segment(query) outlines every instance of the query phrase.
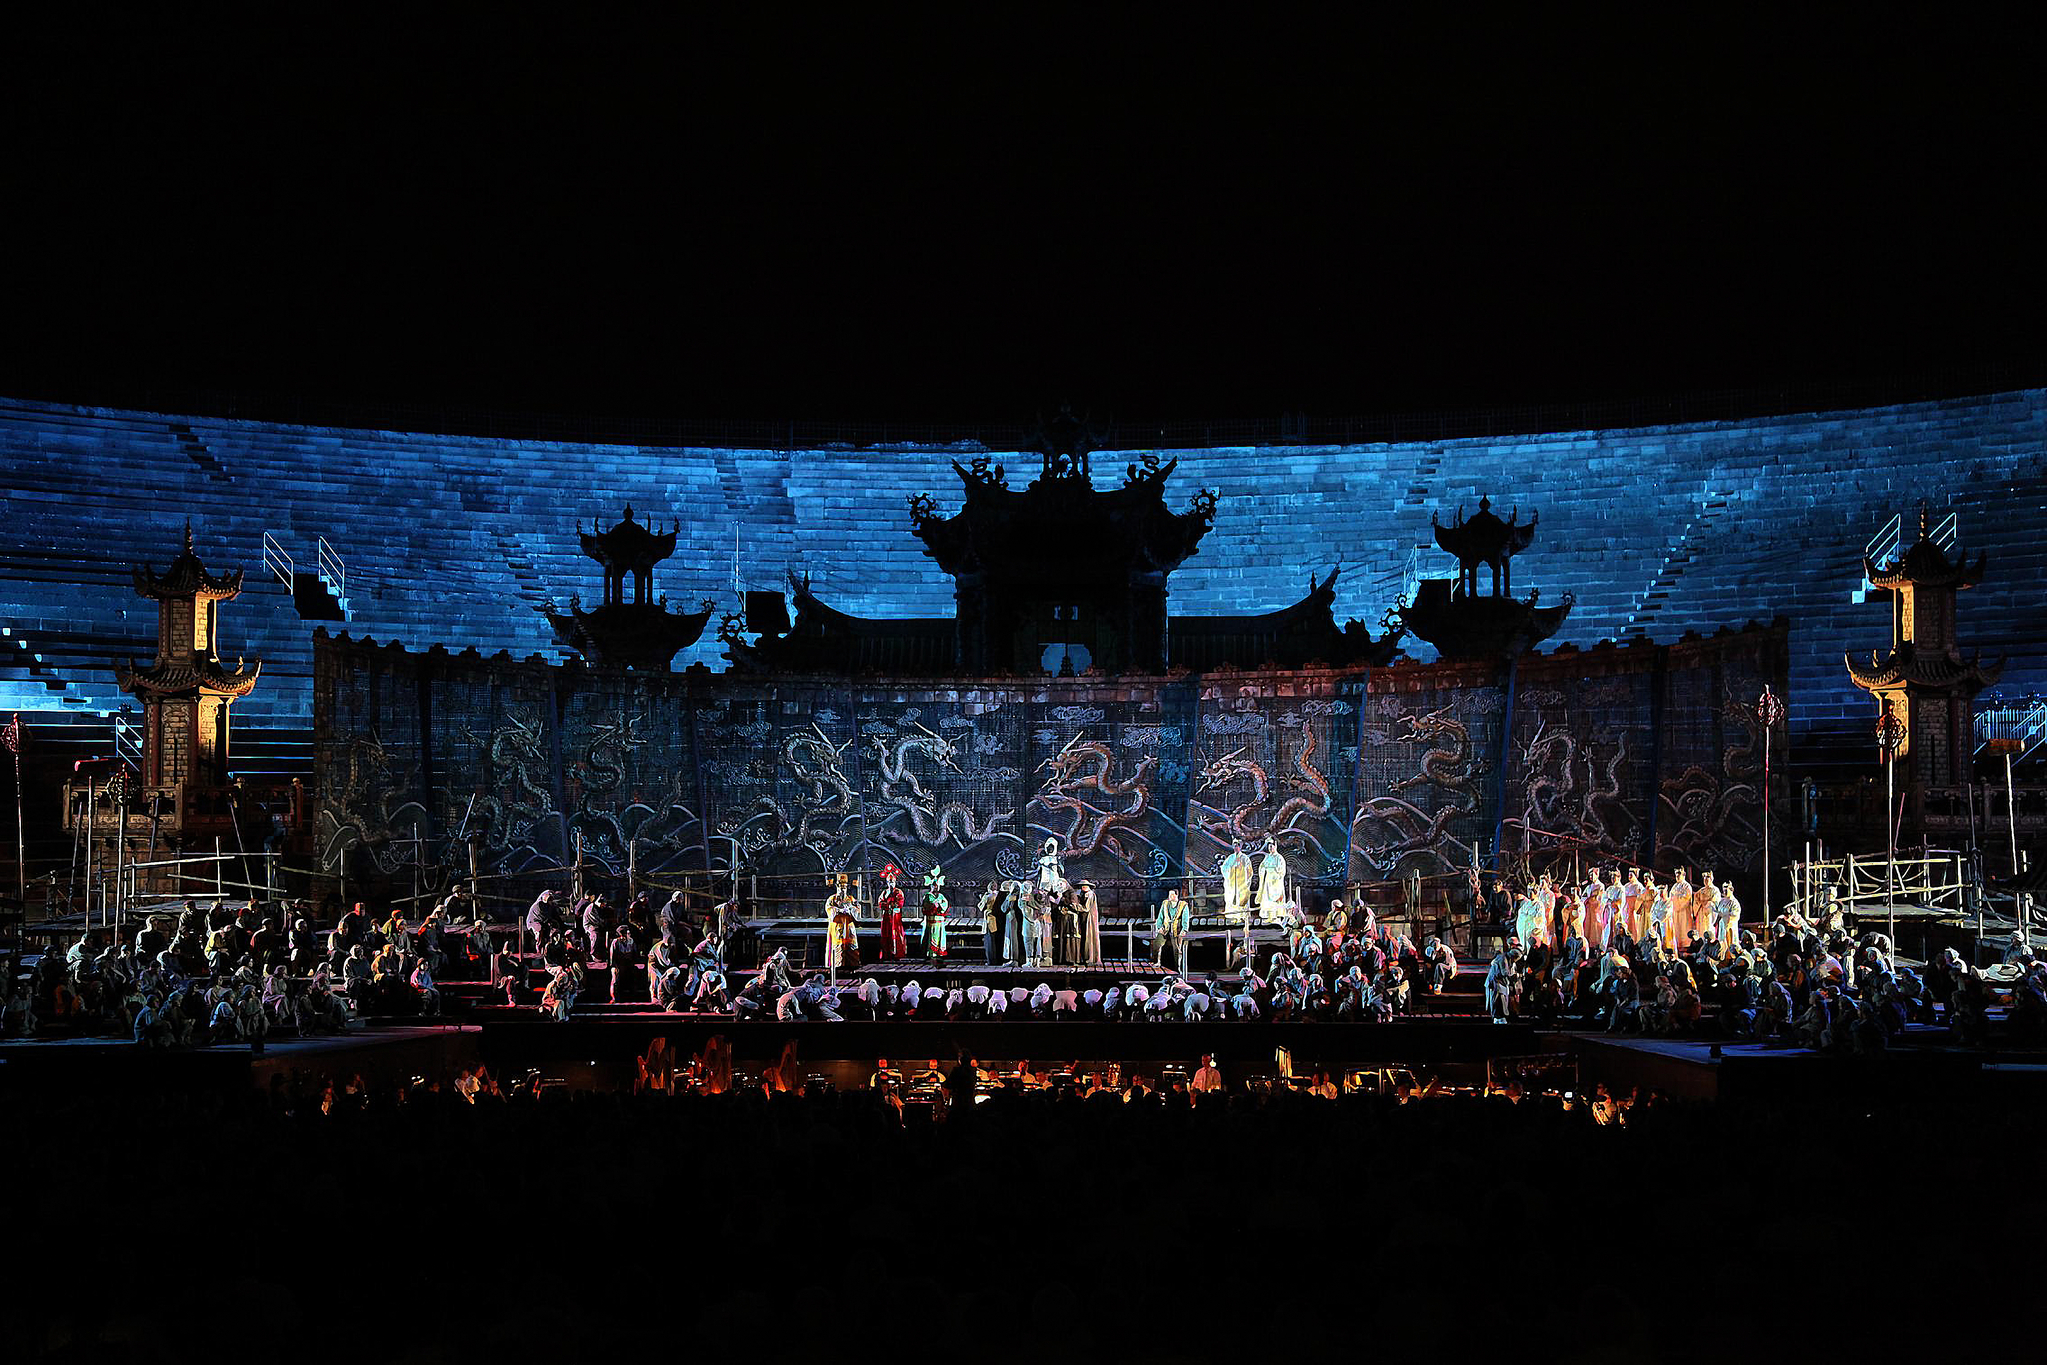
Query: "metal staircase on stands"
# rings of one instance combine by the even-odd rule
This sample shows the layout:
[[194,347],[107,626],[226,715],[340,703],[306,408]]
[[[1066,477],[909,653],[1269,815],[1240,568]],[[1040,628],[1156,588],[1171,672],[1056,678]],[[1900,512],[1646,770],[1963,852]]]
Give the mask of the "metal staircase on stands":
[[261,538],[265,565],[291,594],[295,609],[303,620],[344,621],[349,620],[349,601],[347,595],[347,573],[345,563],[324,536],[316,537],[316,569],[310,572],[298,570],[294,559],[275,535],[266,530]]

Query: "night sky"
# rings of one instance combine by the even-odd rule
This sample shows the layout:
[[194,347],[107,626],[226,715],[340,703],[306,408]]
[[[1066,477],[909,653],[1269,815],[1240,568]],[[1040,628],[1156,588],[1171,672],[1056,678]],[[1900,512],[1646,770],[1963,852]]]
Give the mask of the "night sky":
[[425,30],[210,30],[146,14],[28,38],[9,59],[13,264],[0,340],[0,394],[139,404],[197,390],[661,417],[1007,421],[1062,400],[1116,418],[1378,413],[1852,381],[1964,392],[1986,368],[2044,382],[2038,83],[2014,34],[1857,27],[1857,32],[1488,29],[1417,35],[1143,17],[1106,29],[1076,11],[1045,10],[1030,29],[931,13],[910,33],[864,27],[592,31],[485,13]]

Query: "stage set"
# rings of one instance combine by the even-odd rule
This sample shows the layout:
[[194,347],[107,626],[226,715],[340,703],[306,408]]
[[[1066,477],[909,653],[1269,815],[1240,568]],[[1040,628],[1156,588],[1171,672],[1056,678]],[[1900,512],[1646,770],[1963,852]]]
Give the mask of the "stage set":
[[[1303,564],[1307,595],[1262,615],[1173,615],[1166,583],[1229,509],[1211,489],[1169,498],[1175,462],[1147,455],[1097,486],[1090,430],[1070,415],[1042,426],[1027,487],[986,456],[958,464],[959,503],[906,491],[906,530],[956,586],[954,618],[872,619],[833,609],[802,575],[716,622],[730,668],[671,670],[717,609],[674,610],[653,584],[680,531],[634,512],[577,533],[602,578],[600,603],[546,609],[571,664],[445,646],[419,651],[314,629],[313,783],[269,790],[233,779],[230,708],[262,684],[260,661],[222,662],[219,626],[244,574],[205,563],[200,523],[165,570],[138,566],[132,587],[159,613],[157,658],[119,671],[144,714],[135,751],[80,765],[64,796],[72,866],[46,875],[43,914],[21,925],[8,1029],[20,1041],[5,1074],[21,1077],[107,1054],[106,1034],[167,1050],[213,1043],[312,1058],[359,1037],[368,1068],[489,1063],[553,1084],[629,1083],[655,1040],[693,1058],[678,1083],[703,1084],[718,1056],[765,1068],[794,1043],[830,1084],[856,1084],[879,1057],[982,1061],[1032,1085],[1031,1058],[1070,1078],[1148,1066],[1186,1083],[1203,1054],[1274,1085],[1307,1079],[1304,1063],[1369,1086],[1400,1070],[1417,1094],[1503,1088],[1510,1074],[1578,1095],[1592,1076],[1647,1076],[1669,1093],[1714,1093],[1743,1056],[1970,1055],[1929,1065],[1972,1075],[2038,1040],[2043,1019],[2022,881],[1988,889],[1979,859],[1937,844],[1976,747],[1975,699],[1997,670],[1960,650],[1955,595],[1984,574],[1927,522],[1865,575],[1897,603],[1889,651],[1846,666],[1873,699],[1886,776],[1882,850],[1831,851],[1813,838],[1812,794],[1786,790],[1787,623],[1732,623],[1712,636],[1538,652],[1575,605],[1517,589],[1511,569],[1539,522],[1483,499],[1433,523],[1455,578],[1419,578],[1377,627],[1333,619],[1337,566]],[[1901,852],[1899,823],[1909,804],[1920,847]]]

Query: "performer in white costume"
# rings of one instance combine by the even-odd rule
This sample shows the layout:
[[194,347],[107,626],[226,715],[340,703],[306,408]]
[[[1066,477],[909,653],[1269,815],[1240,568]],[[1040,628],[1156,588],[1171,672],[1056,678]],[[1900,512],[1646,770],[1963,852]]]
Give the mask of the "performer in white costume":
[[1063,857],[1056,837],[1048,836],[1041,847],[1037,860],[1039,889],[1047,899],[1063,894],[1068,885],[1063,873]]
[[1260,919],[1269,922],[1281,921],[1286,917],[1289,900],[1287,892],[1288,868],[1274,836],[1268,835],[1264,844],[1265,851],[1258,868],[1257,910]]

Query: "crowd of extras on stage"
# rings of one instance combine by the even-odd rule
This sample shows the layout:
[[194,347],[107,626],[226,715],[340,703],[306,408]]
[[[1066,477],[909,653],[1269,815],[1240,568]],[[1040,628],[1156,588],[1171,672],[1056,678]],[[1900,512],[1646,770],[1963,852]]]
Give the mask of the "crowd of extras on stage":
[[[1321,1020],[1386,1023],[1419,1010],[1468,970],[1440,935],[1415,939],[1362,903],[1307,913],[1275,843],[1255,865],[1240,843],[1218,868],[1228,959],[1222,971],[1195,975],[1185,965],[1193,908],[1172,888],[1145,920],[1152,952],[1149,979],[1086,989],[976,982],[949,941],[951,908],[941,868],[923,874],[913,912],[896,868],[886,868],[869,914],[842,873],[822,905],[823,968],[795,968],[786,945],[767,951],[744,973],[728,966],[728,950],[742,923],[739,893],[701,912],[681,889],[657,907],[644,891],[616,908],[606,895],[538,894],[519,925],[492,924],[471,892],[458,887],[414,924],[398,909],[380,919],[361,904],[324,916],[303,900],[204,907],[187,899],[181,913],[148,915],[126,936],[91,929],[8,988],[3,1027],[14,1038],[45,1031],[124,1036],[153,1047],[254,1040],[276,1030],[300,1036],[343,1028],[358,1017],[439,1016],[443,980],[486,981],[505,1003],[566,1022],[596,968],[607,969],[609,999],[746,1019],[1080,1019],[1175,1022]],[[1992,1004],[2008,999],[2008,1030],[2020,1041],[2047,1037],[2047,959],[2014,932],[1990,976],[1949,948],[1922,970],[1898,962],[1884,933],[1852,934],[1835,899],[1809,917],[1787,906],[1759,940],[1730,886],[1680,868],[1666,881],[1639,867],[1613,866],[1561,881],[1545,872],[1512,894],[1494,874],[1465,874],[1475,921],[1501,943],[1483,970],[1483,1004],[1490,1019],[1613,1032],[1779,1042],[1841,1053],[1883,1051],[1910,1022],[1944,1022],[1962,1044],[1986,1041]],[[980,892],[972,921],[982,941],[973,962],[1027,977],[1033,968],[1106,971],[1095,885],[1065,877],[1058,841],[1045,841],[1034,878],[993,881]],[[868,951],[879,964],[929,963],[932,984],[860,975]]]

